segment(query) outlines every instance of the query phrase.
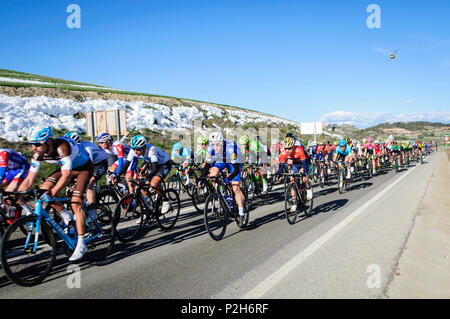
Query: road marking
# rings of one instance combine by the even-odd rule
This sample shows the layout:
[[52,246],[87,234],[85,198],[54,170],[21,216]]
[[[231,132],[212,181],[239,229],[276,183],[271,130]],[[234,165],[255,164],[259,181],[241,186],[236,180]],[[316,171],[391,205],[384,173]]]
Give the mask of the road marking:
[[374,203],[387,193],[417,167],[417,164],[416,166],[407,171],[407,172],[377,194],[355,211],[310,245],[286,263],[260,283],[254,288],[243,296],[241,298],[245,299],[260,298],[273,287],[304,261],[349,224],[357,217],[360,215]]

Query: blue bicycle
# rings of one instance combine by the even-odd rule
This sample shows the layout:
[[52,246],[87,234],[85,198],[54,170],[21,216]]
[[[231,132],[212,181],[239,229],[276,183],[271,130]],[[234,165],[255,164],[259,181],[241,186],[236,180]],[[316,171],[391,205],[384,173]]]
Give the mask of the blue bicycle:
[[[70,256],[77,245],[77,238],[76,225],[73,232],[68,231],[69,227],[64,229],[51,217],[49,212],[43,206],[43,201],[39,198],[43,191],[36,190],[11,194],[15,195],[24,194],[30,194],[35,201],[35,207],[32,214],[20,217],[6,229],[1,246],[1,263],[7,277],[16,284],[23,286],[33,286],[40,283],[49,275],[55,262],[58,247],[62,247],[65,254]],[[85,256],[90,261],[96,262],[104,260],[110,252],[113,246],[115,238],[115,229],[112,216],[108,209],[100,205],[96,207],[97,219],[86,223],[86,229],[85,240],[88,250]],[[51,202],[62,202],[70,207],[71,198],[53,198]],[[55,233],[61,241],[59,246],[55,238]],[[84,211],[87,217],[87,209],[83,206]]]

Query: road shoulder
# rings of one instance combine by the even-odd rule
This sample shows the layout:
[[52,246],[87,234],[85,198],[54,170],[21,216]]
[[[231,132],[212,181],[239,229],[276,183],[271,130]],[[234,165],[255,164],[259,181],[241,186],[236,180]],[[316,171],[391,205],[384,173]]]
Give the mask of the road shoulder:
[[450,184],[450,167],[447,153],[441,152],[439,162],[433,173],[430,183],[423,200],[419,208],[415,222],[401,256],[393,279],[389,286],[386,297],[398,299],[423,298],[450,298],[450,198],[449,194]]

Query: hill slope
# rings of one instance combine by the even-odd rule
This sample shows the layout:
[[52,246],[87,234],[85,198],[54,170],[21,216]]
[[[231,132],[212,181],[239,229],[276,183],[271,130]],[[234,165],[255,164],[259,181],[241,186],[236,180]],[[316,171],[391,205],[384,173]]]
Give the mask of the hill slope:
[[[31,128],[39,124],[45,124],[53,127],[61,133],[70,130],[75,130],[83,134],[86,130],[85,113],[98,110],[125,109],[127,114],[127,125],[132,134],[141,133],[149,137],[158,139],[155,144],[163,145],[166,150],[173,142],[169,133],[177,131],[193,134],[194,124],[200,123],[200,130],[194,134],[206,133],[213,129],[224,129],[227,134],[239,134],[235,129],[254,130],[254,136],[259,128],[268,128],[267,137],[270,141],[271,129],[278,129],[281,136],[290,131],[299,136],[300,130],[299,123],[271,115],[236,107],[187,99],[116,90],[86,83],[75,82],[8,70],[0,69],[0,138],[10,141],[23,141]],[[310,136],[303,136],[305,140]]]

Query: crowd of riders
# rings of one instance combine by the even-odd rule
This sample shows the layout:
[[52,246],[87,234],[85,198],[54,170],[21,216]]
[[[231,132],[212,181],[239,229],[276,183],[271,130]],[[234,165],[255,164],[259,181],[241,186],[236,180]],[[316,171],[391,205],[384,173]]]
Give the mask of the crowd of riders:
[[[160,195],[163,201],[161,215],[168,209],[168,200],[160,184],[169,174],[176,164],[190,185],[192,181],[188,178],[195,164],[201,173],[199,177],[216,176],[225,170],[227,183],[231,184],[235,196],[240,218],[244,217],[243,194],[241,187],[241,177],[253,170],[256,177],[262,186],[262,193],[267,193],[269,186],[268,180],[281,180],[283,173],[289,171],[303,176],[308,200],[313,196],[310,175],[312,165],[319,166],[319,173],[329,172],[335,163],[342,162],[349,167],[348,174],[352,173],[357,162],[363,159],[371,162],[372,174],[376,172],[386,160],[392,165],[396,159],[399,165],[407,159],[417,158],[437,150],[438,145],[432,142],[412,141],[397,141],[392,138],[382,141],[369,137],[358,141],[346,138],[331,142],[323,139],[304,144],[290,132],[281,139],[273,138],[267,146],[260,136],[243,135],[235,140],[227,139],[218,131],[197,137],[197,148],[195,152],[186,145],[176,142],[173,146],[170,155],[165,151],[152,144],[142,135],[132,137],[129,145],[125,144],[126,135],[120,140],[115,141],[109,133],[105,132],[96,137],[96,143],[82,141],[78,132],[71,132],[59,137],[55,136],[51,127],[35,127],[28,136],[28,142],[33,152],[32,158],[28,159],[20,153],[11,149],[0,149],[0,188],[7,192],[23,192],[31,189],[37,181],[38,172],[43,161],[55,165],[55,170],[38,186],[43,192],[41,199],[50,204],[61,218],[61,226],[67,228],[76,226],[79,241],[69,261],[80,260],[87,251],[84,240],[86,220],[96,219],[96,184],[104,175],[110,183],[117,183],[120,177],[124,178],[129,192],[133,192],[135,185],[133,181],[140,177],[145,177],[146,183]],[[5,196],[1,204],[4,211],[11,216],[10,223],[22,213],[29,214],[33,210],[19,197]],[[70,209],[50,199],[58,197],[68,184],[73,182]],[[88,209],[87,217],[81,207],[84,203]],[[249,192],[256,185],[249,184]],[[148,193],[143,192],[144,199],[148,198]]]

